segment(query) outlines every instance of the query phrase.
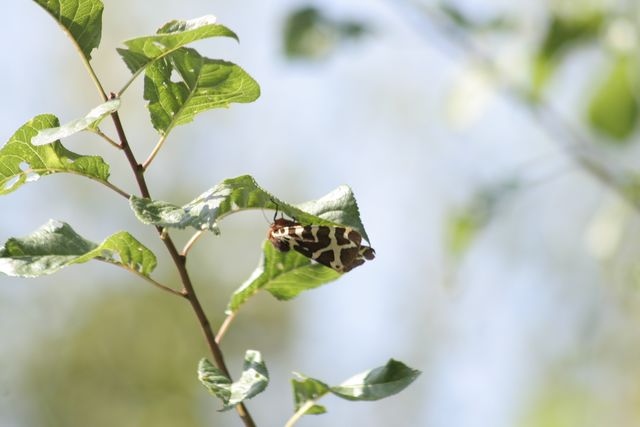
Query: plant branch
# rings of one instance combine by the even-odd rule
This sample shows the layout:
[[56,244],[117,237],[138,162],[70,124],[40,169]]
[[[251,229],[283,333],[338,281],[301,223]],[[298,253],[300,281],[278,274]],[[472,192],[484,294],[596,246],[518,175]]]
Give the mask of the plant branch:
[[[640,210],[640,202],[620,184],[616,176],[604,166],[600,160],[585,149],[593,144],[570,125],[543,97],[533,102],[531,96],[531,88],[514,80],[509,76],[502,72],[493,59],[476,45],[466,30],[449,21],[447,17],[430,7],[422,3],[418,4],[415,0],[404,0],[405,5],[422,18],[423,23],[428,23],[428,27],[420,25],[420,29],[428,40],[432,42],[431,34],[423,31],[433,30],[456,48],[479,63],[495,80],[499,81],[505,95],[527,110],[546,132],[576,163],[606,186],[610,188],[631,204],[636,210]],[[437,46],[446,55],[450,54],[446,47]]]
[[116,192],[125,198],[128,199],[130,198],[130,194],[129,194],[123,190],[111,183],[107,181],[108,182],[103,182],[104,185]]
[[138,271],[123,264],[116,262],[103,258],[98,257],[96,259],[105,263],[119,267],[127,271],[135,274],[141,278],[145,280],[154,286],[164,291],[172,294],[178,296],[185,297],[185,294],[170,287],[162,284],[158,282],[152,278]]
[[219,327],[218,333],[215,338],[215,342],[219,344],[226,333],[230,325],[235,318],[237,313],[237,311],[231,312],[233,313],[228,314],[220,328]]
[[200,230],[193,235],[185,245],[181,253],[180,252],[181,255],[186,257],[188,253],[199,238],[204,234],[204,230]]
[[104,133],[98,128],[97,128],[93,130],[90,130],[101,137],[107,142],[113,146],[118,149],[122,149],[121,145],[112,139]]
[[284,427],[292,427],[303,415],[316,404],[316,400],[308,400],[301,406],[287,422]]
[[[179,254],[174,243],[168,233],[163,232],[162,227],[155,226],[172,259],[178,271],[183,287],[182,295],[189,301],[197,318],[217,367],[230,379],[232,379],[227,367],[221,350],[217,343],[209,321],[201,305],[191,281],[186,266],[186,257]],[[142,196],[146,198],[151,198],[144,175],[144,168],[137,161],[131,149],[129,144],[117,111],[111,114],[122,148],[133,171]],[[254,421],[243,403],[236,405],[236,410],[246,427],[255,427]],[[116,95],[112,93],[110,98],[114,98]]]
[[149,156],[142,165],[142,169],[145,170],[147,169],[158,153],[164,143],[165,142],[168,135],[168,129],[160,138],[156,145],[152,151]]
[[141,67],[134,73],[132,75],[128,81],[125,84],[117,93],[119,97],[123,94],[138,76],[146,67]]
[[[103,101],[107,102],[108,97],[89,60],[85,55],[81,48],[76,39],[65,26],[59,23],[60,27],[67,35],[70,39],[74,47],[77,51],[82,61],[84,66],[89,74],[101,97]],[[58,17],[53,16],[56,21],[58,21]]]

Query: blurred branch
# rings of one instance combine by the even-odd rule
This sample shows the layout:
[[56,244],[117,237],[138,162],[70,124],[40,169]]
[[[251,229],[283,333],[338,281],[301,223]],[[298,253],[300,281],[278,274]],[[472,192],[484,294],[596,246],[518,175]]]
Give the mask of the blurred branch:
[[408,16],[429,42],[446,55],[451,57],[451,50],[446,46],[433,43],[433,35],[443,39],[460,52],[471,58],[499,83],[503,94],[519,106],[524,107],[539,124],[544,131],[583,169],[630,203],[635,209],[640,211],[640,201],[633,190],[633,183],[626,182],[604,166],[588,149],[593,143],[576,129],[542,97],[533,99],[532,90],[529,86],[516,81],[501,70],[491,55],[483,51],[473,40],[473,34],[464,28],[451,21],[450,17],[432,7],[414,0],[401,0],[395,3],[405,7],[410,16]]

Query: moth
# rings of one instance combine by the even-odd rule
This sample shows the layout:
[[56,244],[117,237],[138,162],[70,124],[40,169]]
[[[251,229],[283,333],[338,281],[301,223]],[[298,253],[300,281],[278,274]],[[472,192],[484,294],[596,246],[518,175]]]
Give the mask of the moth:
[[286,252],[293,249],[305,256],[340,273],[345,273],[362,264],[367,260],[372,260],[376,256],[373,248],[362,244],[362,236],[355,230],[349,227],[318,225],[301,225],[300,223],[282,218],[274,219],[271,225],[268,232],[268,238],[276,249],[282,252]]

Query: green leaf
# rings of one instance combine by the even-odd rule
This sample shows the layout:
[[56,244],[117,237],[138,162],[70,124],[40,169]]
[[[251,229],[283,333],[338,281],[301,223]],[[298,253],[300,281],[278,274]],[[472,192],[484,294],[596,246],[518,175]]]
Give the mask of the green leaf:
[[230,103],[246,103],[255,101],[260,95],[260,86],[241,67],[229,62],[202,57],[194,49],[181,48],[154,62],[148,66],[145,74],[144,95],[154,128],[161,134],[168,134],[173,127],[191,122],[197,114],[216,108],[227,108]]
[[69,265],[87,262],[92,259],[97,259],[114,264],[146,276],[152,272],[156,265],[155,255],[127,232],[119,232],[109,237],[99,245],[85,239],[76,233],[67,223],[51,220],[46,224],[26,238],[10,238],[0,249],[0,272],[10,276],[27,277],[35,277],[51,274]]
[[319,9],[307,6],[295,10],[288,16],[284,27],[283,36],[284,51],[287,57],[294,59],[323,59],[329,56],[338,46],[340,42],[359,38],[368,32],[366,25],[361,22],[353,20],[335,20],[327,16]]
[[420,375],[420,371],[413,369],[398,361],[390,359],[386,365],[358,374],[347,380],[338,386],[331,387],[330,391],[337,396],[348,400],[369,401],[377,400],[388,397],[400,392],[409,385]]
[[101,37],[103,4],[101,0],[36,0],[34,1],[47,11],[59,24],[77,45],[83,54],[87,59],[91,59],[91,51],[99,46]]
[[0,195],[7,194],[15,190],[25,183],[37,180],[41,176],[57,173],[71,173],[84,176],[102,183],[108,183],[109,167],[99,156],[82,156],[66,149],[59,141],[41,146],[34,146],[30,141],[42,130],[59,126],[59,121],[54,115],[38,115],[21,127],[0,150]]
[[[319,380],[294,373],[300,380],[292,380],[295,410],[298,411],[302,406],[311,401],[315,402],[329,392],[343,399],[355,401],[373,401],[388,397],[401,391],[409,385],[419,376],[421,372],[413,369],[398,361],[390,359],[386,365],[361,373],[347,380],[338,386],[331,387]],[[314,404],[304,414],[321,414],[326,412],[326,407]]]
[[[322,382],[298,373],[294,373],[300,380],[293,379],[291,380],[294,398],[294,412],[296,412],[307,402],[311,400],[317,400],[329,392],[329,386]],[[304,413],[307,415],[312,415],[327,413],[325,406],[315,404]]]
[[263,252],[258,266],[249,279],[242,284],[233,294],[226,313],[234,312],[252,296],[260,290],[266,290],[279,300],[288,300],[293,298],[303,291],[315,288],[337,279],[341,274],[318,263],[314,263],[308,258],[294,251],[284,252],[277,251],[269,241],[264,241]]
[[227,215],[244,210],[253,209],[276,209],[303,224],[348,226],[356,230],[368,241],[368,237],[360,219],[357,203],[350,188],[346,186],[341,186],[320,199],[294,206],[281,201],[260,187],[250,175],[242,176],[225,180],[182,207],[167,202],[144,199],[132,196],[129,203],[139,220],[145,224],[182,229],[189,227],[199,230],[215,230],[218,221]]
[[222,411],[230,409],[243,401],[251,398],[265,390],[269,381],[269,377],[267,369],[260,352],[253,350],[246,350],[242,375],[238,381],[232,383],[228,377],[206,359],[202,359],[199,363],[198,368],[198,378],[203,385],[215,396],[221,399],[223,403]]
[[214,37],[229,37],[238,40],[237,34],[224,26],[217,24],[215,16],[207,15],[187,21],[174,20],[167,23],[158,30],[156,35],[141,37],[125,41],[126,49],[118,48],[118,52],[132,73],[136,74],[149,64],[163,57],[188,44],[198,40]]
[[504,17],[500,16],[483,21],[476,21],[471,18],[454,4],[441,2],[436,6],[446,17],[451,23],[467,31],[474,32],[503,31],[512,30],[515,26],[513,22]]
[[481,187],[474,192],[469,200],[463,205],[451,210],[447,216],[444,235],[446,250],[458,259],[464,255],[478,235],[492,220],[501,207],[522,187],[522,183],[515,176],[507,179]]
[[571,48],[595,38],[603,27],[604,17],[601,12],[592,12],[577,16],[556,15],[552,17],[544,38],[538,50],[533,65],[532,83],[534,100],[538,99],[547,83],[554,72],[558,64],[570,50]]
[[40,130],[36,136],[32,138],[31,143],[36,146],[48,144],[82,131],[88,129],[93,129],[103,119],[108,115],[116,111],[120,105],[120,99],[113,99],[102,104],[91,110],[85,117],[71,121],[63,126]]
[[620,56],[612,66],[606,78],[596,90],[589,104],[588,117],[590,124],[594,129],[615,140],[622,141],[627,140],[637,127],[640,111],[638,95],[636,88],[639,82],[637,77],[640,69],[635,58]]
[[213,365],[210,361],[203,357],[198,364],[198,378],[199,380],[211,394],[222,400],[225,405],[230,400],[231,392],[230,387],[232,383],[230,379],[219,369]]

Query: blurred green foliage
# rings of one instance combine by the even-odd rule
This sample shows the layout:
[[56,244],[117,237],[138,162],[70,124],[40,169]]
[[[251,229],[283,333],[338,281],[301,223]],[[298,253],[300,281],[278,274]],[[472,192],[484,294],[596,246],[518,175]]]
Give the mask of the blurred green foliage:
[[573,16],[555,15],[551,16],[543,38],[535,56],[532,73],[532,97],[537,100],[559,64],[572,50],[579,46],[595,40],[602,28],[605,17],[600,13],[592,13]]
[[636,128],[640,114],[640,100],[638,96],[639,75],[640,69],[637,56],[628,56],[624,55],[614,60],[609,69],[605,78],[597,88],[589,104],[588,118],[593,128],[616,141],[626,142]]
[[284,53],[291,59],[303,59],[310,60],[325,59],[338,47],[341,42],[359,38],[369,31],[363,22],[352,20],[335,20],[323,13],[320,9],[310,6],[305,6],[292,11],[286,19],[283,32]]
[[499,16],[487,20],[479,21],[469,16],[464,12],[453,4],[443,2],[438,5],[438,9],[448,18],[450,22],[468,31],[472,31],[477,33],[481,32],[502,31],[507,31],[514,30],[515,26],[514,22],[505,16]]
[[[38,344],[39,351],[32,354],[27,362],[25,386],[29,400],[31,424],[44,427],[113,427],[153,426],[158,427],[191,427],[211,425],[217,420],[236,421],[233,413],[221,415],[216,412],[216,402],[209,399],[196,379],[197,360],[208,353],[189,306],[181,300],[153,289],[106,295],[97,295],[95,300],[78,309],[85,313],[64,334],[44,337]],[[199,406],[205,396],[206,405]]]

